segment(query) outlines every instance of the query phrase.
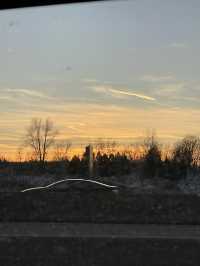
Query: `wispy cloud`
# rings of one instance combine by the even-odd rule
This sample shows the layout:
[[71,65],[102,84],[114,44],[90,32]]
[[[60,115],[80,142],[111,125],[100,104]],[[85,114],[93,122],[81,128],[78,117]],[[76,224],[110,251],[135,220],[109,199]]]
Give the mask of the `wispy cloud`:
[[96,92],[100,93],[104,93],[112,95],[113,97],[117,97],[121,95],[126,96],[134,97],[142,99],[148,101],[156,101],[156,99],[152,97],[142,94],[141,94],[134,92],[127,91],[123,90],[119,90],[112,88],[114,87],[102,86],[95,86],[91,88]]
[[91,78],[86,78],[82,79],[82,82],[87,83],[96,83],[99,81],[97,79]]
[[174,42],[169,45],[169,46],[173,48],[187,48],[188,45],[186,43],[182,42]]
[[[56,102],[51,102],[47,101],[42,103],[40,108],[33,109],[29,108],[24,112],[17,111],[4,113],[0,118],[0,139],[5,139],[5,136],[8,137],[7,142],[7,147],[2,148],[2,151],[7,152],[9,148],[17,149],[18,146],[25,133],[25,129],[33,117],[43,117],[41,118],[51,117],[59,131],[62,138],[85,138],[85,144],[89,138],[108,138],[121,138],[124,142],[124,137],[131,139],[134,136],[138,136],[140,132],[148,128],[155,128],[159,136],[167,139],[168,140],[173,138],[166,135],[174,136],[174,140],[178,136],[183,136],[190,132],[198,133],[199,131],[198,122],[200,114],[200,110],[180,108],[160,108],[156,108],[156,104],[147,108],[137,108],[135,105],[131,106],[126,106],[112,105],[103,103],[99,104],[95,104],[82,102],[68,102],[59,104]],[[14,133],[16,137],[11,144],[10,140]],[[116,90],[112,89],[115,91],[111,92],[114,96],[116,94]],[[43,109],[47,107],[47,111]]]
[[5,93],[13,94],[17,94],[25,96],[34,97],[44,99],[48,99],[52,98],[47,95],[38,91],[26,89],[16,89],[6,88],[1,90],[0,91],[1,91]]
[[154,90],[154,94],[156,95],[165,97],[166,96],[170,96],[171,98],[179,96],[180,97],[182,92],[185,87],[185,83],[183,82],[175,82],[177,83],[172,83],[162,84],[159,88],[155,89]]
[[0,97],[0,101],[14,101],[15,99],[9,96],[3,96],[5,95],[1,96]]
[[166,82],[175,80],[174,76],[170,75],[145,75],[141,77],[142,82],[143,81],[150,82],[154,83],[152,82]]

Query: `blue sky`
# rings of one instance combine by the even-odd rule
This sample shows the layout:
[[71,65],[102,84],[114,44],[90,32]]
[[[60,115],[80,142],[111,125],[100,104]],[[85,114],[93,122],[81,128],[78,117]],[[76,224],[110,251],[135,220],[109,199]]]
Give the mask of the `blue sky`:
[[84,139],[92,139],[100,137],[107,137],[131,140],[140,136],[148,129],[155,129],[159,137],[166,141],[174,141],[187,134],[199,134],[200,100],[200,62],[198,57],[200,50],[200,2],[196,0],[170,0],[166,1],[154,0],[123,0],[106,2],[55,6],[4,11],[0,12],[0,143],[1,149],[12,150],[17,146],[24,133],[24,129],[32,117],[53,117],[61,131],[61,138]]

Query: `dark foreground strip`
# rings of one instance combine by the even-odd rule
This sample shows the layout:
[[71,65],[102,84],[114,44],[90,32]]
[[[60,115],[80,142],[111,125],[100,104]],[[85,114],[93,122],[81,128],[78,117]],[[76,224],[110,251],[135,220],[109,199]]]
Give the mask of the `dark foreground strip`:
[[200,266],[200,226],[168,226],[146,225],[131,225],[121,224],[117,225],[105,224],[89,224],[31,223],[5,223],[0,225],[0,265],[3,266],[34,266],[66,266],[125,266],[146,266]]
[[67,238],[65,237],[74,238],[115,238],[135,239],[139,238],[146,239],[183,239],[188,240],[188,239],[200,241],[200,225],[193,226],[183,225],[143,225],[121,224],[102,224],[80,223],[0,223],[0,237],[42,237],[54,237]]
[[45,222],[84,223],[98,223],[139,224],[177,224],[200,225],[200,197],[193,195],[171,194],[148,194],[144,193],[136,194],[132,192],[122,191],[118,194],[108,191],[93,191],[88,193],[83,191],[51,192],[46,191],[42,192],[36,191],[30,191],[26,193],[0,193],[0,222],[4,223],[9,222]]

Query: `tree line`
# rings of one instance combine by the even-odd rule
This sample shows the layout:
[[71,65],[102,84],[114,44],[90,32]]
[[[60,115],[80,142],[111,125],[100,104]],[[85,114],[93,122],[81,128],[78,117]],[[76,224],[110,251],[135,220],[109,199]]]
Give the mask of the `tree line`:
[[[188,175],[200,173],[200,138],[197,136],[187,136],[175,144],[170,152],[164,154],[163,148],[156,138],[155,134],[146,137],[140,145],[140,151],[135,152],[136,149],[126,149],[119,151],[117,143],[113,141],[100,141],[95,144],[94,160],[94,176],[121,176],[133,173],[142,178],[165,178],[174,180],[187,177]],[[8,172],[12,171],[16,174],[36,174],[45,173],[63,175],[88,176],[88,170],[89,158],[86,151],[82,156],[75,155],[70,159],[68,155],[72,143],[66,142],[59,143],[55,141],[58,133],[53,122],[49,119],[43,120],[38,118],[34,118],[26,130],[24,146],[30,149],[32,157],[28,160],[22,160],[19,150],[19,157],[17,162],[9,162],[4,158],[0,158],[0,166],[1,172]],[[50,150],[54,146],[54,154],[53,159],[47,160]]]

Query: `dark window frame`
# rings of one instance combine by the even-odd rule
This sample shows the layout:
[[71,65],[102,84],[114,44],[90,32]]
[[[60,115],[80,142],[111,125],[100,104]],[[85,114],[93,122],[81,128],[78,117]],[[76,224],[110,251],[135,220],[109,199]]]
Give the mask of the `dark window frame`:
[[0,10],[6,9],[21,8],[27,7],[44,6],[52,5],[65,4],[78,3],[85,2],[89,2],[106,1],[111,1],[109,0],[14,0],[16,1],[10,0],[4,0],[0,1]]

